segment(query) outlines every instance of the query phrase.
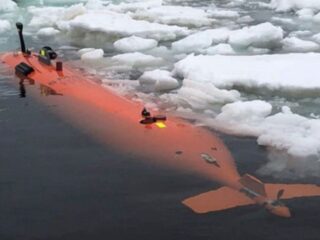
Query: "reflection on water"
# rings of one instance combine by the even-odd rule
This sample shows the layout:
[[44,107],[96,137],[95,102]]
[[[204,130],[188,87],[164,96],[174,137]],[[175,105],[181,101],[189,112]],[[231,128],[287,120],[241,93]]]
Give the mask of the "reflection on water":
[[20,98],[25,98],[26,96],[26,91],[24,83],[24,79],[21,79],[19,82],[19,88],[20,94]]
[[[35,85],[35,81],[32,79],[27,79],[21,76],[17,75],[20,80],[19,81],[19,97],[22,98],[26,98],[27,94],[26,95],[27,91],[25,84],[25,81],[28,81],[29,85]],[[57,92],[53,89],[43,84],[40,84],[40,94],[43,96],[48,96],[52,95],[57,96],[57,95],[62,96],[62,94]]]

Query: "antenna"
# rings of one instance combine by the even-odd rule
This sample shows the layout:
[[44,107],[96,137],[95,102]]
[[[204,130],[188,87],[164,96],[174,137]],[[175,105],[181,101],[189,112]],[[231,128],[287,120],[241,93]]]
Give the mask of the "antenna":
[[16,28],[17,26],[20,41],[21,49],[22,53],[27,53],[23,36],[23,24],[19,22],[16,23]]

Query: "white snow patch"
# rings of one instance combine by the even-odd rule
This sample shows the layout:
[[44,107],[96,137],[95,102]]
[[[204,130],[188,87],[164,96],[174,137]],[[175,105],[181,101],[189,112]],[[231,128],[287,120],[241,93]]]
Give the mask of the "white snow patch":
[[29,26],[37,28],[46,27],[54,27],[60,24],[58,23],[61,22],[67,22],[63,24],[65,24],[69,21],[73,19],[77,16],[84,14],[86,11],[86,9],[82,3],[74,5],[73,5],[67,8],[61,7],[36,7],[32,6],[28,7],[27,11],[33,16],[29,24]]
[[215,18],[225,18],[229,19],[238,18],[240,17],[240,14],[238,12],[229,10],[213,9],[215,10],[208,11],[210,15],[211,16]]
[[277,27],[269,23],[265,23],[254,26],[247,27],[237,30],[230,30],[226,28],[211,29],[195,33],[185,38],[178,41],[172,43],[172,49],[177,52],[186,52],[184,53],[198,52],[203,49],[208,48],[214,44],[225,43],[229,43],[232,47],[240,49],[244,49],[249,47],[266,48],[272,48],[280,46],[283,39],[283,31],[281,27]]
[[219,55],[211,56],[205,56],[201,55],[197,56],[191,55],[175,64],[174,69],[174,73],[181,77],[195,81],[202,82],[210,82],[219,87],[231,87],[235,85],[247,87],[266,87],[272,89],[284,89],[288,90],[293,89],[307,90],[314,89],[320,89],[320,83],[318,80],[320,77],[320,73],[318,70],[318,64],[320,61],[320,54],[313,53],[301,54],[297,53],[295,54],[284,54],[249,56],[223,56]]
[[148,71],[143,73],[143,74],[139,79],[139,81],[140,85],[152,91],[162,91],[171,90],[177,88],[179,85],[178,81],[174,78],[172,77],[170,72],[163,70],[154,70],[152,71]]
[[50,27],[46,28],[43,28],[38,31],[36,35],[39,37],[45,38],[46,37],[50,37],[54,36],[60,32],[60,31],[54,28]]
[[79,50],[78,51],[78,55],[81,56],[84,54],[95,50],[95,48],[84,48]]
[[291,112],[290,108],[284,106],[280,112],[271,116],[272,108],[270,103],[258,100],[243,102],[236,102],[224,105],[221,112],[214,120],[208,120],[208,123],[225,131],[233,134],[257,137],[258,144],[260,145],[272,147],[278,150],[284,151],[291,156],[300,157],[320,157],[320,119],[309,119],[293,113]]
[[17,9],[17,5],[14,1],[10,0],[0,0],[0,12],[6,12],[13,11]]
[[158,45],[158,42],[156,40],[152,39],[147,39],[134,36],[130,36],[132,37],[124,38],[119,40],[114,43],[114,47],[118,50],[124,52],[131,52],[148,50],[154,48]]
[[234,49],[229,45],[231,44],[221,43],[219,44],[206,49],[204,52],[205,53],[209,55],[218,55],[216,54],[225,55],[235,55],[236,53]]
[[[86,49],[82,49],[81,60],[86,61],[94,61],[99,60],[103,58],[104,53],[103,49],[92,49],[94,50]],[[78,53],[80,53],[79,51]]]
[[296,37],[289,37],[287,38],[286,38],[282,41],[283,45],[283,50],[287,52],[311,52],[319,50],[319,46],[317,43],[310,41],[302,40]]
[[258,100],[243,102],[240,101],[228,104],[222,107],[221,112],[215,119],[215,126],[224,131],[230,133],[238,135],[259,136],[262,132],[261,128],[260,130],[261,123],[267,116],[271,114],[272,108],[271,104],[264,101]]
[[320,10],[320,1],[316,0],[302,0],[304,1],[298,0],[271,0],[270,5],[273,9],[276,9],[276,11],[287,11],[303,9],[309,9]]
[[114,4],[110,4],[108,7],[109,10],[118,12],[122,13],[131,12],[135,12],[139,10],[144,10],[156,7],[158,7],[162,6],[163,1],[161,0],[147,0],[143,1],[135,1],[127,3],[125,2],[121,2],[121,3],[116,5]]
[[120,63],[123,64],[136,67],[143,66],[147,66],[156,65],[162,63],[162,58],[152,57],[154,56],[144,54],[137,52],[133,52],[135,53],[130,53],[120,54],[112,57],[111,59]]
[[214,20],[210,18],[208,13],[201,9],[183,6],[161,6],[155,7],[149,9],[145,9],[137,11],[133,14],[131,16],[136,19],[146,19],[146,20],[170,25],[189,26],[197,27],[206,26],[212,24]]
[[273,48],[278,46],[283,38],[283,31],[281,27],[277,27],[268,22],[264,23],[258,25],[249,27],[245,27],[242,29],[234,31],[230,36],[229,42],[233,47],[242,48],[246,48],[250,46],[262,48]]
[[1,20],[0,18],[0,34],[4,33],[10,30],[11,30],[11,25],[9,21],[7,20]]
[[314,13],[315,14],[313,9],[305,8],[303,9],[302,9],[296,12],[296,13],[300,19],[305,20],[310,20],[314,17]]
[[185,53],[197,51],[202,49],[210,47],[213,44],[215,44],[227,42],[230,32],[231,31],[226,28],[221,28],[217,29],[211,29],[195,33],[185,38],[178,41],[172,43],[172,50],[176,52],[187,52]]
[[87,13],[79,16],[72,20],[68,23],[70,27],[70,31],[80,34],[82,33],[85,34],[99,32],[103,33],[108,36],[128,36],[133,35],[146,38],[152,38],[158,40],[170,40],[174,39],[179,36],[184,36],[190,32],[185,28],[174,26],[170,26],[156,23],[152,23],[145,21],[140,21],[132,19],[131,17],[127,15],[104,10],[99,12],[96,11]]
[[320,43],[320,33],[313,35],[312,38],[315,42]]
[[164,101],[168,101],[181,107],[196,110],[206,110],[211,108],[213,104],[220,104],[232,102],[236,101],[240,99],[240,93],[235,90],[227,90],[219,89],[212,84],[206,83],[196,82],[188,79],[184,79],[182,87],[178,89],[176,93],[172,94],[167,94],[160,96]]

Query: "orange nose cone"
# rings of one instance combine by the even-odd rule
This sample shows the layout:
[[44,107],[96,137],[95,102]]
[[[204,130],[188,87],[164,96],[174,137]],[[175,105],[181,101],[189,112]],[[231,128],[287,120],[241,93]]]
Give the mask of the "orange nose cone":
[[287,218],[291,217],[291,214],[289,208],[285,206],[277,206],[270,210],[270,212],[278,216]]

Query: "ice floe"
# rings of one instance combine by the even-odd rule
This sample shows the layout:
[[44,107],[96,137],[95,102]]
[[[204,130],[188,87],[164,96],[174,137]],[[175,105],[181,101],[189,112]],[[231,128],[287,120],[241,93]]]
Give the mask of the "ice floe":
[[287,37],[289,38],[286,38],[282,41],[283,45],[283,50],[287,52],[313,52],[319,50],[319,46],[317,43],[310,41],[302,40],[296,37]]
[[148,50],[154,48],[158,45],[158,42],[156,40],[152,39],[147,39],[134,36],[132,36],[130,37],[121,39],[114,42],[114,45],[115,49],[116,49],[123,52],[130,52],[143,51]]
[[212,123],[213,124],[228,132],[240,135],[253,136],[257,137],[258,144],[266,146],[270,146],[276,149],[285,151],[289,154],[293,156],[299,157],[320,156],[320,120],[316,119],[310,119],[291,112],[290,108],[286,107],[283,107],[281,112],[271,115],[272,109],[271,104],[260,100],[254,100],[254,101],[227,103],[222,109],[221,113],[216,117]]
[[0,12],[4,12],[13,11],[17,9],[17,5],[14,1],[10,0],[0,0]]
[[184,52],[188,53],[193,52],[198,52],[204,48],[208,48],[212,45],[222,43],[229,43],[233,47],[239,49],[245,49],[250,47],[265,48],[275,48],[281,46],[281,42],[283,39],[283,31],[281,27],[274,26],[270,23],[263,23],[258,25],[247,27],[237,30],[230,30],[226,28],[211,29],[195,33],[185,38],[178,41],[172,43],[172,49],[177,52]]
[[303,90],[320,89],[320,83],[317,77],[319,75],[318,66],[320,59],[320,54],[313,53],[303,54],[295,54],[284,54],[249,56],[207,56],[201,55],[197,56],[191,55],[175,64],[174,73],[184,78],[200,82],[210,82],[219,87],[228,87],[241,86],[249,88],[253,88],[266,87],[270,89],[298,89]]
[[103,49],[85,49],[77,53],[81,54],[81,60],[86,61],[95,61],[103,58],[104,53]]
[[56,29],[51,27],[46,27],[48,28],[42,28],[37,32],[37,36],[41,38],[45,38],[54,36],[60,32],[60,31]]
[[158,40],[171,40],[175,39],[179,36],[185,36],[189,31],[185,28],[175,26],[171,26],[155,23],[151,23],[146,21],[134,20],[129,16],[124,14],[107,11],[100,12],[90,12],[81,15],[72,20],[68,23],[70,28],[66,30],[85,34],[98,32],[103,33],[108,36],[122,36],[124,37],[134,35],[141,37],[148,38],[152,38]]
[[210,25],[215,21],[209,17],[214,14],[210,12],[210,15],[204,10],[190,7],[180,6],[160,6],[147,9],[139,10],[130,16],[136,19],[143,19],[155,22],[172,25],[172,24],[182,26],[187,26],[198,27]]
[[240,93],[236,90],[230,90],[220,89],[216,87],[212,84],[206,84],[199,82],[193,81],[188,79],[184,79],[181,88],[178,89],[176,93],[172,94],[165,94],[161,96],[162,99],[178,106],[181,111],[181,109],[203,110],[209,109],[214,104],[220,104],[232,102],[240,100]]
[[304,1],[298,0],[271,0],[270,5],[270,6],[278,11],[286,11],[303,9],[307,9],[320,10],[320,2],[317,0],[302,0]]
[[230,35],[229,42],[232,46],[239,48],[246,48],[250,46],[261,48],[270,48],[279,47],[280,43],[283,38],[283,31],[281,27],[277,27],[268,22],[264,23],[254,26],[248,27],[235,31]]
[[228,39],[230,34],[230,30],[226,28],[219,28],[217,29],[211,29],[195,33],[189,36],[178,41],[172,43],[172,49],[177,52],[192,52],[200,50],[206,48],[210,47],[213,44],[215,44],[227,42]]
[[0,34],[4,33],[10,30],[11,30],[11,25],[9,21],[7,20],[1,20],[0,18]]
[[151,71],[144,72],[142,76],[139,79],[139,81],[140,85],[150,91],[162,91],[171,90],[177,88],[179,85],[178,81],[174,78],[172,77],[170,72],[163,70],[157,70],[159,69]]
[[128,53],[116,55],[111,58],[113,60],[125,65],[136,67],[145,66],[159,65],[160,64],[163,62],[163,59],[158,57],[151,56],[151,55],[144,54],[137,52],[133,52],[135,53]]

